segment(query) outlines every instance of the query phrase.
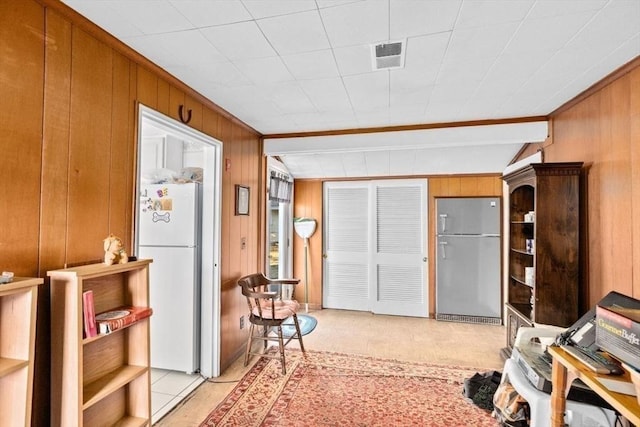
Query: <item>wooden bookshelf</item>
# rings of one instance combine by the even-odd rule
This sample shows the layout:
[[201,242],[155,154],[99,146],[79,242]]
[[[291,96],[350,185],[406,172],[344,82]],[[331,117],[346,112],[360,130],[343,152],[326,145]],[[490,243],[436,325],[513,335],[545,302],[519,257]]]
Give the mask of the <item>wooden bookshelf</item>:
[[[579,318],[580,273],[579,268],[580,198],[582,162],[567,163],[540,163],[532,164],[502,177],[509,186],[509,251],[506,311],[507,345],[501,354],[509,357],[517,330],[520,326],[532,326],[536,323],[567,327]],[[525,280],[528,267],[533,274],[529,281]],[[533,211],[536,217],[528,220],[524,216]],[[531,248],[527,248],[527,241],[535,242]]]
[[151,405],[149,355],[149,317],[111,333],[83,339],[83,324],[82,293],[88,290],[93,291],[96,314],[125,305],[148,307],[149,301],[149,265],[152,260],[139,260],[123,264],[113,265],[95,264],[47,272],[51,282],[51,305],[52,355],[51,390],[52,414],[51,425],[124,426],[151,426]]
[[0,285],[0,426],[31,426],[33,382],[37,294],[38,286],[44,282],[42,278],[26,278],[16,277],[12,282]]

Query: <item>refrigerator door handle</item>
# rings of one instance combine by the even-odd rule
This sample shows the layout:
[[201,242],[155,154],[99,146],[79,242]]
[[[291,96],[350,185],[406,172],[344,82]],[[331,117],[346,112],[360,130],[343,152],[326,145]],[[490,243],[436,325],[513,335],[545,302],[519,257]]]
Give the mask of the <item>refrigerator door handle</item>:
[[447,214],[441,214],[439,215],[441,222],[441,231],[444,233],[446,230],[446,222]]
[[445,247],[447,244],[447,242],[445,241],[440,241],[439,243],[441,246],[441,250],[442,258],[445,259],[446,259],[446,256]]

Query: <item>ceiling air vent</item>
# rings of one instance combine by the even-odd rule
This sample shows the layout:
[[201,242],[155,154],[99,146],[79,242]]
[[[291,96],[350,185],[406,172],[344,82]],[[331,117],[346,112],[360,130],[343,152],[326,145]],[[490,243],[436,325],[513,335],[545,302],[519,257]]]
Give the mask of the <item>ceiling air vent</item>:
[[397,41],[395,42],[390,42],[373,45],[371,45],[372,55],[372,62],[374,70],[402,68],[404,65],[405,50],[404,41]]

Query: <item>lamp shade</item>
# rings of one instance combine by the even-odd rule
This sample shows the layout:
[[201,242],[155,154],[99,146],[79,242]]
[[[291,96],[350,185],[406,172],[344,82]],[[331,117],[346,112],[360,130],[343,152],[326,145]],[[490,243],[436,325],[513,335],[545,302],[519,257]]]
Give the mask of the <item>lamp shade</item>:
[[312,236],[315,231],[316,227],[316,220],[309,218],[299,218],[294,220],[294,228],[297,235],[304,239]]

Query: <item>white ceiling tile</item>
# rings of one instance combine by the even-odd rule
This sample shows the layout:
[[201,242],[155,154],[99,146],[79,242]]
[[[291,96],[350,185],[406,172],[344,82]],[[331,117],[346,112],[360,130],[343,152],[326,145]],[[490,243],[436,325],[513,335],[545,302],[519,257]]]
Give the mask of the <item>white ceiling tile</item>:
[[364,153],[367,172],[367,176],[388,176],[390,171],[390,151],[370,151]]
[[444,58],[447,47],[451,36],[451,32],[446,32],[439,34],[407,38],[406,53],[404,69],[418,69],[435,72],[436,74]]
[[199,68],[190,68],[190,71],[185,71],[180,73],[192,76],[195,84],[199,82],[205,83],[208,86],[221,86],[228,87],[247,86],[252,83],[231,63],[227,62],[221,63],[217,62],[215,63],[202,64]]
[[242,0],[242,2],[247,9],[255,19],[291,14],[299,12],[307,11],[316,9],[316,3],[312,0],[271,0],[267,1],[263,0]]
[[260,58],[276,56],[275,52],[258,27],[253,21],[201,29],[202,34],[208,39],[215,48],[230,60]]
[[359,45],[357,46],[353,46],[334,49],[334,54],[340,74],[344,76],[373,72],[371,50],[370,45]]
[[84,16],[89,17],[96,24],[117,38],[122,38],[143,35],[141,29],[131,20],[127,19],[126,13],[123,17],[117,7],[112,7],[111,2],[101,2],[95,1],[91,2],[82,0],[61,0],[66,4]]
[[126,13],[121,14],[123,18],[133,23],[144,34],[156,34],[160,33],[181,31],[193,28],[193,25],[181,14],[175,9],[169,1],[165,1],[157,0],[152,3],[147,0],[117,0],[106,3],[119,10],[126,10]]
[[280,55],[284,55],[328,49],[330,46],[319,15],[317,11],[310,11],[260,20],[258,25],[273,47]]
[[317,163],[321,165],[323,176],[332,177],[341,177],[346,176],[344,168],[339,156],[332,154],[317,154],[314,156]]
[[382,125],[383,126],[387,126],[389,121],[389,110],[385,108],[379,108],[372,110],[360,111],[356,111],[355,113],[358,125],[358,127],[363,128],[370,128]]
[[505,53],[509,53],[514,54],[524,52],[547,51],[554,49],[558,50],[574,37],[579,30],[593,17],[595,11],[588,11],[570,15],[558,16],[553,16],[542,19],[528,20],[521,25],[505,50]]
[[416,150],[398,150],[394,151],[389,151],[389,175],[393,176],[396,175],[409,175],[414,173],[415,169],[414,169],[416,158]]
[[389,78],[388,71],[376,71],[378,72],[344,77],[344,82],[350,99],[353,106],[356,111],[360,110],[367,111],[372,109],[389,107]]
[[342,112],[351,110],[351,104],[341,79],[337,78],[332,78],[328,79],[324,79],[301,81],[300,85],[319,112],[330,111]]
[[289,83],[273,85],[269,87],[269,94],[268,98],[284,113],[287,114],[311,112],[317,112],[314,106],[309,100],[307,96],[297,83],[293,82]]
[[[605,8],[599,11],[595,16],[575,38],[569,42],[568,48],[575,47],[601,45],[606,45],[611,46],[618,45],[626,41],[640,32],[640,1],[634,0],[618,0],[608,4]],[[615,27],[615,31],[611,30]]]
[[462,1],[460,0],[432,0],[428,1],[420,0],[405,0],[401,1],[393,0],[390,3],[390,37],[392,40],[421,35],[445,32],[452,30],[458,14]]
[[496,57],[472,57],[462,58],[458,56],[454,58],[447,57],[443,63],[438,75],[436,84],[457,92],[462,88],[473,91],[473,86],[479,83],[484,79],[486,74],[491,70],[497,59]]
[[493,26],[506,23],[518,22],[524,19],[534,3],[534,0],[513,0],[509,1],[493,0],[465,0],[462,5],[458,19],[456,23],[456,29],[461,29],[474,27]]
[[400,106],[421,104],[424,110],[425,103],[429,98],[434,86],[435,76],[427,75],[421,71],[415,71],[404,69],[390,71],[391,80],[390,87],[390,104],[393,108]]
[[387,0],[370,1],[350,3],[320,10],[321,16],[331,44],[333,48],[366,44],[370,44],[389,40],[388,15],[389,8]]
[[277,57],[268,57],[266,58],[246,59],[233,61],[234,63],[241,72],[249,79],[253,82],[259,84],[270,84],[295,80],[282,62],[281,58]]
[[198,30],[189,30],[176,33],[160,34],[138,37],[131,40],[132,44],[142,47],[142,42],[146,47],[140,52],[144,54],[147,47],[160,46],[163,53],[161,58],[163,66],[168,65],[173,66],[178,65],[183,66],[188,64],[193,68],[197,68],[203,64],[221,62],[229,62]]
[[239,0],[210,0],[206,1],[198,0],[171,0],[171,4],[196,27],[201,28],[241,22],[253,19],[250,14]]
[[446,54],[446,59],[467,59],[479,57],[497,57],[504,49],[518,28],[519,23],[509,23],[485,27],[478,27],[456,30],[452,35],[449,47]]
[[365,157],[363,152],[359,152],[357,153],[343,153],[339,155],[339,159],[342,163],[346,178],[347,177],[363,177],[367,175],[367,171],[366,166]]
[[351,3],[366,1],[368,0],[316,0],[316,2],[318,6],[318,8],[326,8],[340,6]]
[[318,51],[282,56],[283,62],[294,77],[298,80],[321,79],[340,76],[339,75],[334,57],[331,51],[327,49]]
[[582,12],[583,11],[594,11],[600,9],[606,5],[609,0],[573,0],[551,1],[544,1],[537,0],[527,16],[527,19],[534,19],[573,14]]
[[396,106],[390,111],[388,121],[389,125],[399,125],[420,124],[425,123],[424,104],[414,104],[410,105],[404,105]]

